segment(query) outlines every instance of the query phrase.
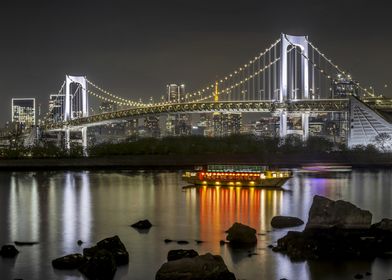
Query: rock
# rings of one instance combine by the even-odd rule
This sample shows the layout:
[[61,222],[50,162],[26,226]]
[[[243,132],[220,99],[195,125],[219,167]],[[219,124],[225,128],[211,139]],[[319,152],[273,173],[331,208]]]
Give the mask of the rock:
[[83,255],[79,254],[72,254],[70,255],[65,256],[55,259],[56,260],[52,260],[52,266],[57,269],[77,269],[83,265],[86,261],[86,259]]
[[271,226],[275,228],[282,228],[299,226],[304,224],[304,222],[300,219],[296,217],[284,216],[276,216],[272,218],[271,222]]
[[34,242],[28,241],[14,241],[14,244],[17,246],[30,246],[35,245],[40,243],[38,242],[32,241]]
[[285,236],[277,241],[277,246],[272,250],[286,253],[292,260],[321,259],[373,259],[376,257],[383,257],[388,255],[392,250],[392,232],[369,229],[344,229],[336,228],[316,229],[306,229],[302,232],[291,231]]
[[92,257],[79,268],[79,271],[83,274],[89,279],[102,280],[108,280],[113,279],[117,268],[116,266],[116,262],[114,258],[113,254],[106,250],[100,249],[95,253],[93,257]]
[[131,225],[131,227],[133,227],[137,229],[144,230],[150,229],[152,226],[152,225],[149,220],[145,219],[147,220],[141,220]]
[[97,243],[97,246],[91,248],[87,248],[83,250],[83,254],[88,257],[92,257],[98,251],[102,249],[109,251],[113,256],[115,260],[117,265],[125,265],[129,263],[129,254],[124,245],[121,241],[119,237],[117,235],[112,237],[108,238],[102,240]]
[[89,259],[95,255],[99,250],[100,249],[96,246],[95,246],[88,248],[84,248],[83,251],[83,255],[88,259]]
[[184,258],[177,260],[168,262],[163,264],[156,274],[156,280],[175,280],[179,279],[196,280],[202,279],[207,280],[236,280],[235,275],[229,271],[223,260],[221,256],[211,254],[207,253],[207,254],[190,258]]
[[83,251],[83,255],[88,259],[92,258],[96,254],[101,250],[103,249],[111,253],[113,256],[115,260],[117,265],[125,265],[129,263],[129,254],[124,245],[118,236],[114,236],[114,237],[107,238],[103,240],[98,242],[97,245],[90,248],[84,248]]
[[256,232],[256,230],[248,226],[244,225],[240,223],[234,223],[231,228],[226,231],[228,234],[226,238],[230,243],[231,244],[235,245],[236,243],[237,245],[244,244],[252,244],[257,243]]
[[170,250],[168,253],[167,259],[168,261],[172,261],[177,260],[183,258],[191,258],[195,257],[199,255],[195,250],[184,250],[180,249],[178,250]]
[[272,249],[275,252],[282,252],[286,254],[293,260],[324,259],[373,259],[376,257],[384,257],[392,254],[392,231],[388,230],[390,225],[390,220],[384,219],[379,223],[375,224],[370,227],[371,213],[360,209],[350,203],[343,201],[333,201],[319,196],[315,196],[309,214],[309,219],[304,231],[300,232],[294,231],[289,231],[286,236],[278,240],[277,246]]
[[14,245],[3,245],[0,251],[0,255],[4,258],[14,258],[19,252],[15,247]]
[[392,232],[392,220],[390,219],[384,218],[378,223],[376,223],[370,226],[373,227],[371,228],[383,230],[390,231]]
[[184,240],[179,240],[178,239],[177,244],[181,245],[185,245],[190,243],[189,242]]
[[372,214],[366,210],[362,210],[351,203],[342,200],[334,201],[324,197],[315,195],[313,199],[313,202],[309,212],[309,217],[306,226],[307,229],[312,228],[328,228],[333,227],[348,228],[361,229],[365,228],[369,228],[371,224]]

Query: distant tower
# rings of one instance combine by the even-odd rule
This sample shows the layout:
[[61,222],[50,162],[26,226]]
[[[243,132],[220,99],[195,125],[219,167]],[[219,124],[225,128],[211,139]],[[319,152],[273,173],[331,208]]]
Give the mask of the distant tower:
[[358,83],[352,80],[351,75],[343,76],[339,73],[336,78],[336,79],[333,80],[332,85],[332,89],[334,97],[345,97],[351,95],[358,97],[359,87],[358,88]]
[[185,93],[185,86],[184,84],[178,85],[180,84],[170,84],[168,85],[167,86],[167,101],[169,102],[176,103],[180,103],[181,101],[181,99]]
[[49,97],[49,117],[50,117],[52,121],[61,121],[64,119],[65,105],[65,94],[51,94]]

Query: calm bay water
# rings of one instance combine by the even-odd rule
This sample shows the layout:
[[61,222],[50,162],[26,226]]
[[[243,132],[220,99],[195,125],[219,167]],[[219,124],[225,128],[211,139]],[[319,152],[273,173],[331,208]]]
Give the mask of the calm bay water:
[[[208,252],[222,255],[230,270],[235,273],[238,279],[279,279],[284,277],[288,279],[352,279],[356,273],[372,272],[372,276],[366,279],[386,279],[392,277],[392,260],[378,259],[372,262],[363,261],[349,262],[292,262],[283,255],[272,252],[267,246],[283,236],[288,230],[273,230],[269,223],[274,215],[291,215],[299,217],[306,221],[313,195],[318,194],[334,199],[344,199],[373,212],[373,223],[384,217],[392,217],[392,170],[379,170],[373,171],[355,170],[350,173],[333,174],[324,178],[296,173],[293,179],[287,182],[283,190],[221,188],[181,189],[185,185],[178,172],[139,172],[123,171],[101,172],[93,171],[71,172],[28,172],[0,173],[0,245],[16,241],[39,241],[39,245],[18,247],[20,253],[15,260],[0,259],[0,279],[84,279],[78,271],[60,271],[52,269],[51,260],[62,255],[78,252],[104,238],[118,234],[130,253],[130,265],[118,269],[115,279],[154,279],[156,271],[165,262],[168,250],[181,248],[194,249],[201,254]],[[248,250],[234,250],[227,246],[219,246],[219,240],[225,239],[224,231],[237,221],[252,226],[260,233],[257,246],[252,250],[258,254],[248,258]],[[148,218],[154,225],[148,233],[141,233],[128,226],[133,222]],[[164,244],[164,238],[188,240],[190,245]],[[76,244],[79,239],[85,242],[81,247]],[[195,239],[204,240],[202,244],[196,245]]]

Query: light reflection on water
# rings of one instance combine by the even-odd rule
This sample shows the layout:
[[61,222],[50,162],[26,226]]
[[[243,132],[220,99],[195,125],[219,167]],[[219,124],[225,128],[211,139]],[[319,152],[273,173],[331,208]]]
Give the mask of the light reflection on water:
[[[350,173],[313,177],[297,173],[281,190],[250,188],[192,188],[183,190],[179,173],[169,172],[150,173],[121,171],[105,172],[46,172],[0,173],[0,244],[15,241],[40,241],[39,245],[19,248],[21,252],[15,260],[0,260],[0,271],[1,279],[23,278],[28,279],[83,279],[78,272],[53,271],[50,260],[66,253],[82,252],[82,247],[91,245],[105,237],[118,234],[131,253],[131,264],[117,270],[116,279],[154,279],[155,272],[165,260],[168,250],[181,248],[194,249],[202,254],[208,252],[222,255],[229,268],[241,279],[277,279],[285,277],[289,279],[351,279],[355,273],[371,271],[374,279],[392,277],[392,260],[377,260],[373,262],[307,262],[293,263],[285,256],[271,252],[267,247],[285,234],[288,230],[273,230],[270,225],[271,218],[276,215],[291,215],[306,219],[314,194],[326,196],[333,199],[345,199],[373,213],[373,223],[384,217],[392,217],[391,198],[392,171],[388,170],[373,171],[354,171]],[[235,222],[241,222],[256,228],[258,233],[258,245],[250,250],[258,254],[248,258],[248,250],[233,249],[228,246],[220,246],[219,241],[226,238],[224,232]],[[131,223],[147,218],[155,225],[148,233],[142,234],[129,227]],[[182,246],[175,243],[165,244],[164,238],[189,240],[191,244]],[[79,238],[86,244],[80,248],[76,243]],[[195,239],[206,241],[196,246]]]

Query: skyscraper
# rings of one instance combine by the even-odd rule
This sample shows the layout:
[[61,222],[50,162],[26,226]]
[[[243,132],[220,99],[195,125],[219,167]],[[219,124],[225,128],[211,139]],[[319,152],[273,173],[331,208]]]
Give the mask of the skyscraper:
[[181,102],[181,98],[184,96],[185,92],[185,85],[183,84],[180,85],[176,84],[170,84],[168,85],[167,86],[167,100],[168,102],[177,103]]
[[63,121],[64,117],[65,102],[65,94],[51,94],[49,98],[49,118],[53,121],[57,122],[58,121]]
[[332,88],[333,94],[335,98],[344,97],[348,95],[351,95],[358,96],[359,87],[358,86],[357,82],[353,81],[351,75],[343,76],[340,74],[338,74],[336,79],[333,80],[332,84]]
[[25,127],[28,127],[32,125],[35,125],[36,121],[35,110],[35,98],[12,98],[12,109],[11,107],[12,114],[11,119],[12,117],[12,122],[19,124]]
[[225,136],[235,134],[239,134],[241,130],[242,117],[241,113],[220,113],[218,114],[214,114],[213,117],[213,126],[214,136],[218,137],[223,136]]

